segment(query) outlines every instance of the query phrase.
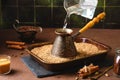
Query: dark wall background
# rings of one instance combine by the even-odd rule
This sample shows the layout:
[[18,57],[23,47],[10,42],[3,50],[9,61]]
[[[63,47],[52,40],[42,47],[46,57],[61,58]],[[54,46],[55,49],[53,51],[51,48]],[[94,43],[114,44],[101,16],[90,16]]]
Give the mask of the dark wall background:
[[[42,27],[62,27],[64,22],[64,20],[66,13],[63,7],[63,0],[0,0],[0,28],[12,28],[12,24],[14,23],[15,19],[17,19],[19,20],[21,24],[26,25],[38,25]],[[99,1],[95,14],[95,16],[101,12],[105,10],[106,14],[107,14],[104,20],[99,23],[93,27],[96,28],[107,28],[116,29],[120,29],[120,0],[97,0]],[[75,15],[72,15],[70,19],[71,26],[69,27],[81,27],[86,24],[89,20],[83,18],[83,17]]]

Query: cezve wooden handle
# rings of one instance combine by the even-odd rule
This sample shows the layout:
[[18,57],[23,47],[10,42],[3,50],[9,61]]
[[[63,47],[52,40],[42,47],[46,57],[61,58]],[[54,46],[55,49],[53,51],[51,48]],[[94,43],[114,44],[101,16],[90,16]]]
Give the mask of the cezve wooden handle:
[[99,14],[98,13],[97,17],[94,18],[90,21],[81,29],[78,31],[81,33],[92,27],[97,23],[104,18],[106,14],[104,13],[106,12],[103,12]]

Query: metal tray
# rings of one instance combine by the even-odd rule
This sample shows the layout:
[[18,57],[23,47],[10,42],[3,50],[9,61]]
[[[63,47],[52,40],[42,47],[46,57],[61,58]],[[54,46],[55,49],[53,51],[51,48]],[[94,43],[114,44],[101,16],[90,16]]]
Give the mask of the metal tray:
[[109,46],[99,42],[92,39],[86,38],[78,38],[74,41],[79,42],[90,43],[95,45],[95,46],[99,48],[97,49],[103,49],[107,51],[94,55],[91,55],[87,57],[83,58],[81,58],[73,60],[67,62],[57,63],[48,63],[43,60],[39,57],[31,52],[32,49],[36,47],[40,47],[44,45],[51,44],[53,44],[51,42],[39,43],[33,44],[29,46],[28,47],[26,50],[31,56],[32,58],[36,60],[36,61],[40,63],[40,65],[41,65],[46,69],[51,71],[55,71],[56,72],[65,70],[70,69],[77,68],[75,67],[82,66],[86,63],[94,63],[95,62],[104,60],[104,59],[106,55],[111,49],[111,47],[109,47]]

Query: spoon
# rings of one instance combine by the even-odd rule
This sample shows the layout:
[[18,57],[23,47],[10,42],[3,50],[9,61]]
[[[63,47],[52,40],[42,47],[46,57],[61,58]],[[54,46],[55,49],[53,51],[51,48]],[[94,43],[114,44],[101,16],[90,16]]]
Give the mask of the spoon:
[[94,77],[90,77],[90,80],[96,80],[106,73],[108,71],[114,67],[112,66],[108,67],[105,71],[104,69],[104,72],[103,72],[97,76],[93,78]]

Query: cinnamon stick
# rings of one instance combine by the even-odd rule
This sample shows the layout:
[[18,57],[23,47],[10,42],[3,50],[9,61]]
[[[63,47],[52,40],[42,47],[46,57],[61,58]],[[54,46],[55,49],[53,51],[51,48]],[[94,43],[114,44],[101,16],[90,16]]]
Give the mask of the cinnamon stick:
[[15,41],[6,41],[6,44],[11,45],[25,45],[25,42],[21,42]]
[[[83,68],[79,70],[78,75],[80,78],[84,78],[90,75],[98,70],[99,70],[99,66],[89,65],[90,66],[83,67]],[[86,72],[86,70],[87,70],[87,71]]]
[[20,49],[24,49],[24,47],[19,45],[9,45],[6,47],[16,49],[22,50]]

